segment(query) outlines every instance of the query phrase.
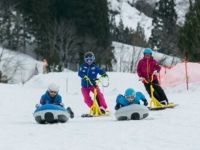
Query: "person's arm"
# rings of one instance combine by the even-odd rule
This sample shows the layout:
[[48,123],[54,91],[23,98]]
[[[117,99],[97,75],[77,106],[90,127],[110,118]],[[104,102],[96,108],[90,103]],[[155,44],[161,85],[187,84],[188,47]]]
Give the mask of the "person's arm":
[[86,72],[84,72],[85,70],[83,65],[82,64],[79,68],[78,75],[79,76],[82,78],[84,78],[85,75],[86,77]]
[[122,107],[123,107],[122,101],[123,97],[123,95],[119,94],[116,99],[116,103],[115,110],[117,110]]
[[59,95],[57,95],[55,101],[56,104],[59,105],[62,103],[62,97]]
[[148,105],[148,101],[147,100],[142,92],[137,92],[137,95],[140,99],[140,101],[141,99],[146,107]]
[[42,95],[40,100],[40,104],[43,105],[46,103],[45,100],[45,95]]
[[155,59],[154,62],[155,66],[154,64],[154,70],[158,72],[160,72],[161,68],[157,61]]
[[98,73],[102,76],[107,76],[106,72],[102,69],[100,67],[96,66],[96,69]]
[[142,77],[141,68],[141,62],[140,60],[137,66],[137,73],[139,77]]

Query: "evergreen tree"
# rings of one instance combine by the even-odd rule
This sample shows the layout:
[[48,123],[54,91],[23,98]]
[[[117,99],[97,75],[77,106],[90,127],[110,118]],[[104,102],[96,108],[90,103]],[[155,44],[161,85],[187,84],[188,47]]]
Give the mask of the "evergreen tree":
[[156,46],[159,47],[162,52],[169,54],[175,54],[177,51],[177,25],[176,27],[177,15],[175,9],[175,5],[174,0],[160,0],[155,4],[155,8],[153,12],[153,18],[152,23],[153,27],[151,36],[149,41],[151,46],[152,47]]
[[0,43],[4,46],[12,50],[16,50],[21,51],[25,53],[26,51],[26,44],[30,37],[28,35],[26,31],[27,31],[27,26],[24,21],[23,15],[20,12],[16,11],[15,6],[14,0],[3,0],[1,1],[0,2]]
[[133,45],[135,46],[146,47],[147,46],[147,42],[145,38],[145,35],[144,30],[140,25],[140,23],[138,23],[137,26],[137,30],[134,32],[133,37]]
[[1,34],[0,37],[1,44],[2,44],[7,48],[13,49],[12,48],[12,38],[13,40],[11,29],[12,24],[11,17],[12,19],[11,5],[10,1],[4,0],[2,0],[0,3],[0,28],[1,26],[0,31]]
[[192,7],[190,7],[190,9],[186,16],[186,20],[184,25],[181,29],[180,31],[179,42],[179,47],[182,52],[183,55],[187,55],[189,60],[194,61],[199,61],[200,59],[200,22],[200,1],[198,0],[196,0],[194,6]]
[[[59,64],[63,63],[66,67],[75,66],[83,59],[82,57],[85,51],[94,51],[96,58],[98,64],[111,66],[111,61],[113,57],[111,46],[111,42],[109,26],[107,0],[69,0],[44,0],[40,1],[34,0],[2,0],[0,3],[8,9],[0,10],[0,39],[1,43],[6,42],[9,48],[16,49],[21,49],[25,50],[29,36],[32,40],[28,41],[32,43],[38,58],[45,57],[48,61],[50,65]],[[104,57],[100,56],[104,53]],[[10,8],[10,6],[16,6],[14,7]],[[14,4],[16,5],[9,5]]]

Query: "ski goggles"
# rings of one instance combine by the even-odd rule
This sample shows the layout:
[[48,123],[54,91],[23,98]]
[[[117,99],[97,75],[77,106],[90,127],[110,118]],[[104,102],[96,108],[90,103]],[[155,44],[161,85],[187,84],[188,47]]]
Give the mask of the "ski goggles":
[[86,63],[92,63],[94,60],[94,58],[92,57],[87,57],[84,59]]
[[130,101],[134,100],[134,96],[125,96],[125,98],[129,101]]
[[50,94],[57,94],[57,92],[55,91],[49,91]]

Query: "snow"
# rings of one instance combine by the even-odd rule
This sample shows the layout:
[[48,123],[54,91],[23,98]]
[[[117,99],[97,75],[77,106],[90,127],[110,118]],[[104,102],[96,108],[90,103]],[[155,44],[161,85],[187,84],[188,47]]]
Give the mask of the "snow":
[[[133,29],[136,30],[138,22],[144,28],[146,39],[150,39],[149,38],[151,34],[152,26],[152,18],[151,18],[147,16],[143,13],[139,12],[136,8],[130,5],[132,2],[136,2],[138,0],[108,0],[109,4],[110,2],[109,9],[112,10],[119,12],[120,13],[115,16],[116,24],[118,25],[120,21],[121,18],[125,26]],[[185,20],[185,14],[188,12],[189,8],[189,0],[175,0],[176,7],[175,8],[178,17],[177,20],[177,24],[181,26],[184,24]],[[153,5],[159,0],[148,0],[147,3]],[[193,0],[192,0],[193,2],[195,1]]]
[[[185,14],[188,12],[189,8],[189,0],[174,0],[176,7],[175,5],[175,9],[177,14],[178,19],[177,17],[177,24],[182,26],[184,24],[185,20]],[[156,3],[154,2],[158,2],[160,0],[148,0],[147,2],[152,5]],[[191,0],[192,2],[193,4],[195,0]]]
[[[200,111],[199,107],[200,103],[199,98],[200,83],[192,83],[188,92],[184,86],[182,86],[167,88],[165,90],[170,100],[180,105],[173,109],[169,109],[161,111],[151,111],[149,117],[143,120],[135,121],[115,121],[114,112],[115,99],[118,93],[123,93],[126,88],[132,87],[139,91],[142,91],[149,100],[149,98],[144,88],[142,83],[138,81],[137,75],[128,73],[117,73],[109,72],[108,74],[110,78],[110,86],[104,89],[100,86],[104,94],[112,115],[108,117],[90,118],[81,118],[80,115],[88,111],[88,109],[84,103],[80,90],[80,79],[77,74],[77,72],[64,72],[60,73],[51,73],[43,75],[37,75],[25,84],[15,84],[11,85],[7,84],[0,84],[0,139],[0,149],[3,150],[45,150],[78,150],[82,149],[91,150],[109,150],[113,149],[118,150],[127,150],[131,149],[148,150],[158,150],[162,149],[167,150],[200,150],[199,140],[200,136],[199,115]],[[51,82],[56,82],[60,87],[60,93],[66,106],[70,106],[75,113],[75,118],[64,124],[51,124],[41,125],[36,123],[33,117],[34,105],[39,102],[40,97],[45,91]]]
[[140,22],[141,27],[143,27],[145,31],[145,34],[147,39],[149,38],[151,34],[152,24],[152,18],[148,17],[142,13],[137,10],[137,9],[133,7],[129,4],[128,5],[128,0],[121,1],[113,0],[107,0],[110,2],[109,9],[111,10],[115,10],[119,12],[119,14],[115,16],[115,20],[117,25],[119,24],[121,18],[125,27],[133,28],[132,29],[136,30],[138,22],[139,24]]
[[25,82],[31,78],[34,74],[41,73],[43,72],[43,63],[40,61],[38,61],[27,55],[22,53],[13,51],[0,47],[0,69],[3,73],[5,75],[11,80],[7,81],[10,83],[14,83]]

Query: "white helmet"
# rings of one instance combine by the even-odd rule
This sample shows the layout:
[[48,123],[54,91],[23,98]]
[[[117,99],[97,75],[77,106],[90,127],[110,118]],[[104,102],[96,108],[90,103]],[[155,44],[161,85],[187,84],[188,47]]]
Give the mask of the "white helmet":
[[54,83],[51,83],[48,87],[48,91],[52,91],[57,92],[59,91],[59,86]]

